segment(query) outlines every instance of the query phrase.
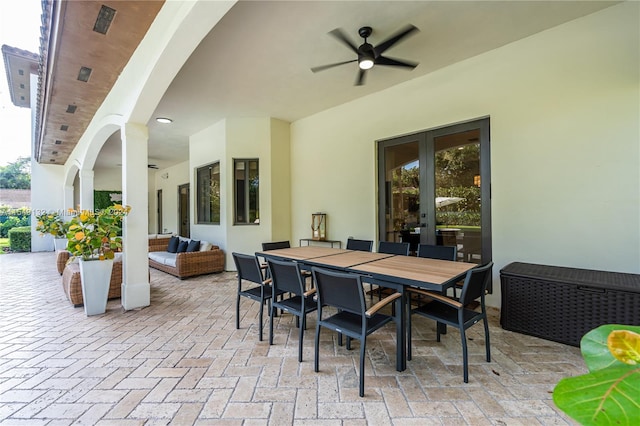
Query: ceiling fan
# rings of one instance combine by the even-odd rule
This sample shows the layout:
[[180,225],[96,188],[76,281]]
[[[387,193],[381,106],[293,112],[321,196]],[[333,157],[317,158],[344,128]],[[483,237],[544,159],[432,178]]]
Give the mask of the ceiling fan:
[[387,50],[400,41],[420,30],[413,25],[409,25],[376,46],[374,46],[367,42],[367,38],[371,35],[373,31],[371,27],[366,26],[359,29],[358,34],[364,39],[364,43],[357,47],[346,35],[342,29],[336,28],[328,33],[343,43],[353,51],[357,55],[356,59],[329,64],[311,68],[311,71],[315,73],[321,71],[337,66],[353,62],[358,62],[359,70],[355,85],[363,85],[367,71],[375,65],[395,66],[413,69],[418,65],[418,63],[390,58],[381,55]]

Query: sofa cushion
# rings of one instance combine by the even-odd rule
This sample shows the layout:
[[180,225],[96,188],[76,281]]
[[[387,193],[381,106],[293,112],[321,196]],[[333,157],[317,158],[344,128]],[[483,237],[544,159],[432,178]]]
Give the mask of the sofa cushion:
[[189,243],[186,241],[180,241],[178,245],[177,252],[178,253],[182,253],[187,251],[188,245]]
[[207,251],[211,250],[212,246],[212,244],[206,241],[201,241],[200,246],[200,251]]
[[191,240],[188,244],[186,251],[187,252],[195,252],[199,251],[200,247],[200,241],[196,240]]
[[175,267],[176,265],[177,254],[161,251],[159,252],[149,252],[148,257],[152,260],[158,263],[169,266]]
[[169,241],[167,251],[171,253],[176,253],[178,249],[178,246],[180,242],[179,238],[176,236],[172,236]]

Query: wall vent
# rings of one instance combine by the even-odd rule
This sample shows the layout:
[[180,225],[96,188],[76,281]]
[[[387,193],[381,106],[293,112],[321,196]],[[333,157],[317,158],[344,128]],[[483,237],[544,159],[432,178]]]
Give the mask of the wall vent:
[[106,34],[115,16],[116,10],[109,7],[103,5],[100,10],[93,29],[94,31],[102,34]]
[[76,105],[68,105],[66,112],[69,113],[74,114],[77,108],[77,106]]

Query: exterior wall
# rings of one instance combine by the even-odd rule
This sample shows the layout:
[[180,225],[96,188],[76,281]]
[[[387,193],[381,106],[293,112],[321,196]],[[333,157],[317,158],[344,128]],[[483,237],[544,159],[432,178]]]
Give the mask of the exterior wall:
[[35,216],[43,212],[57,211],[64,216],[65,210],[63,204],[63,178],[64,170],[61,166],[47,165],[42,165],[32,160],[31,163],[31,177],[32,181],[31,196],[32,219],[31,222],[31,252],[54,251],[53,239],[50,235],[42,236],[35,230],[36,224]]
[[[291,214],[289,188],[290,173],[289,158],[289,123],[264,117],[265,118],[234,118],[219,122],[191,137],[190,144],[190,165],[192,204],[192,237],[212,242],[225,250],[227,256],[226,269],[231,270],[235,268],[231,255],[232,251],[252,253],[260,249],[262,242],[278,239],[289,239]],[[259,159],[260,193],[259,207],[260,217],[260,225],[234,225],[234,214],[233,159]],[[221,225],[196,224],[196,206],[195,169],[202,166],[220,160],[221,170]]]
[[[275,119],[271,119],[271,186],[272,190],[264,194],[264,198],[270,195],[272,208],[270,213],[271,234],[271,236],[264,241],[282,241],[291,239],[291,194],[290,190],[291,184],[290,139],[290,123]],[[292,240],[292,245],[297,245]]]
[[113,190],[122,191],[122,172],[120,168],[101,168],[94,170],[94,190]]
[[[329,238],[345,240],[349,236],[375,239],[377,230],[376,140],[486,116],[491,118],[491,144],[494,283],[498,283],[499,269],[513,261],[518,261],[636,273],[640,272],[640,153],[639,51],[638,3],[626,2],[443,69],[426,76],[295,122],[291,129],[292,237],[308,237],[311,211],[328,212]],[[488,303],[500,305],[499,285],[494,285],[495,292]]]
[[[149,199],[150,210],[154,210],[153,219],[149,224],[149,233],[157,233],[157,209],[150,206],[156,206],[157,194],[157,190],[162,190],[163,204],[162,208],[163,228],[163,232],[174,233],[178,233],[179,229],[178,206],[178,186],[190,182],[189,167],[188,162],[184,162],[174,166],[156,171],[152,179],[154,183],[153,190],[150,190]],[[162,178],[163,174],[168,177],[166,179]]]
[[[190,148],[189,173],[191,185],[191,237],[207,241],[219,246],[226,252],[228,245],[226,228],[228,221],[228,216],[224,207],[227,203],[227,196],[223,191],[228,185],[226,154],[226,121],[220,121],[194,135],[190,139]],[[195,169],[218,161],[220,162],[221,208],[221,221],[220,225],[196,223],[196,200]],[[227,260],[227,267],[234,262]]]

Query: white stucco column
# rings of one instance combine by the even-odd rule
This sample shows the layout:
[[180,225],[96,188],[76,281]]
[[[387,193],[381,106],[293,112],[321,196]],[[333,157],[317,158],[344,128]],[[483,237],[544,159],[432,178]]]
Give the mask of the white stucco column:
[[129,310],[144,307],[150,305],[150,290],[148,264],[148,177],[147,169],[148,155],[148,130],[145,125],[137,123],[125,123],[121,129],[122,149],[122,179],[123,205],[131,206],[131,211],[123,223],[123,262],[122,305],[125,310]]
[[94,210],[94,171],[83,169],[79,171],[80,193],[80,210]]

